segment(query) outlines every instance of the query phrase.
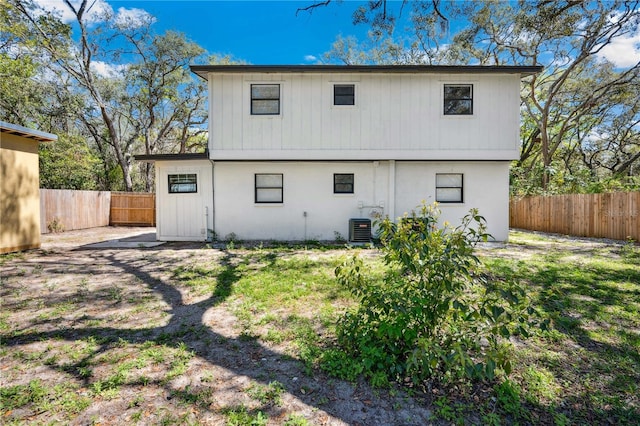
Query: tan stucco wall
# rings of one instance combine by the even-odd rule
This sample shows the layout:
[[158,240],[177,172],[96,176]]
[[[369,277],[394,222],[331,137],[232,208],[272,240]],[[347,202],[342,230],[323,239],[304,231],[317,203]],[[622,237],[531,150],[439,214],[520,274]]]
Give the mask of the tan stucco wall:
[[0,253],[40,247],[40,207],[39,182],[38,141],[6,133],[0,133]]

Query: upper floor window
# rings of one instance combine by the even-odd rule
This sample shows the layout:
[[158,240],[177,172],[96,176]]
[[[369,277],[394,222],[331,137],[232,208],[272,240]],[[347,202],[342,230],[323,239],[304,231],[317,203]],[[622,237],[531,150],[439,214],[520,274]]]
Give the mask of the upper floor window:
[[442,203],[463,203],[463,174],[455,173],[444,173],[442,174],[436,174],[436,201]]
[[337,172],[334,176],[334,194],[354,194],[354,174],[348,174],[340,173],[339,175]]
[[251,115],[280,115],[280,84],[251,84]]
[[355,84],[334,84],[334,105],[355,105]]
[[168,177],[169,193],[197,193],[197,178],[196,174],[169,174]]
[[473,115],[473,85],[469,84],[444,84],[444,115]]
[[283,203],[283,174],[255,174],[255,203]]

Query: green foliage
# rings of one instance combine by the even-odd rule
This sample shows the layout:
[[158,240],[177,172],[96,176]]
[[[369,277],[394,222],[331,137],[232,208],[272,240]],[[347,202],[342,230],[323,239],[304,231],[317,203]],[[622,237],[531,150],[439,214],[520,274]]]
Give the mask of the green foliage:
[[282,395],[284,392],[284,386],[279,381],[272,381],[266,385],[254,384],[246,391],[250,396],[256,399],[264,405],[273,406],[282,406]]
[[287,418],[283,424],[285,426],[308,426],[310,423],[302,416],[298,414],[292,413]]
[[46,399],[48,393],[46,388],[41,381],[36,379],[37,380],[31,380],[27,385],[18,385],[0,388],[0,398],[2,402],[2,410],[9,410],[19,408],[31,403],[34,404],[39,404]]
[[87,408],[90,404],[90,398],[77,394],[75,385],[69,383],[52,386],[48,386],[39,379],[34,379],[23,385],[17,385],[5,387],[0,387],[0,410],[5,416],[13,410],[29,407],[35,411],[62,410],[70,414],[76,414]]
[[92,190],[97,189],[97,176],[95,171],[99,168],[100,161],[89,148],[84,140],[79,136],[61,135],[56,142],[39,144],[40,180],[41,187],[49,189],[61,189]]
[[364,365],[360,360],[352,358],[349,354],[344,351],[335,349],[328,349],[322,353],[320,363],[321,368],[327,372],[341,379],[351,381],[355,381],[359,375],[364,372]]
[[552,372],[541,366],[529,366],[522,374],[523,377],[527,384],[527,393],[526,398],[533,403],[538,404],[553,402],[557,399],[560,389],[556,381]]
[[31,58],[12,58],[5,53],[0,53],[0,88],[0,119],[13,123],[21,125],[27,125],[29,120],[37,106],[39,99],[35,88],[35,84],[32,80],[36,68]]
[[505,380],[494,388],[496,393],[498,405],[505,412],[511,415],[520,416],[523,409],[521,403],[521,392],[519,387],[509,380]]
[[246,407],[241,405],[242,406],[231,407],[223,410],[223,414],[226,416],[228,426],[259,426],[266,425],[268,421],[268,417],[261,411],[249,411]]
[[[592,170],[582,165],[575,158],[568,169],[565,161],[555,159],[550,166],[545,168],[540,164],[536,164],[532,159],[524,162],[513,162],[510,171],[510,191],[512,196],[523,196],[557,194],[592,194],[599,193],[636,191],[640,190],[640,176],[612,176],[606,173]],[[544,173],[547,174],[548,183],[545,189],[541,184]],[[606,155],[606,151],[602,151],[602,155]]]
[[439,397],[434,401],[435,408],[434,413],[437,417],[452,423],[461,425],[465,423],[464,410],[464,406],[457,403],[452,403],[445,397]]
[[[515,285],[490,283],[476,271],[480,262],[472,252],[476,243],[489,237],[485,232],[485,219],[474,210],[464,217],[460,226],[437,226],[439,213],[437,206],[421,205],[419,212],[404,218],[397,224],[386,218],[379,223],[382,250],[387,270],[382,280],[372,279],[362,261],[356,257],[345,262],[336,269],[337,280],[349,289],[360,303],[341,318],[337,328],[338,340],[345,353],[344,360],[357,359],[358,364],[335,369],[342,375],[354,374],[360,364],[365,375],[378,378],[381,372],[391,380],[409,378],[417,384],[431,377],[448,382],[469,379],[494,379],[497,368],[509,374],[512,368],[508,347],[503,341],[515,333],[526,336],[536,311],[529,307],[523,290]],[[337,365],[340,358],[333,353],[328,360]]]
[[640,265],[640,246],[630,238],[629,238],[625,244],[622,247],[620,251],[621,257],[624,259],[626,263]]

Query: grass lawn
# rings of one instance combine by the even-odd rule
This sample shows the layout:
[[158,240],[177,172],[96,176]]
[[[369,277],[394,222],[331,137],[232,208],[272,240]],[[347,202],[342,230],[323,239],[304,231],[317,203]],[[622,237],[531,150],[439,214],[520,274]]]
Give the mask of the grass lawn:
[[377,249],[350,249],[309,244],[303,247],[244,247],[238,242],[220,250],[203,247],[189,250],[166,248],[129,250],[38,252],[0,256],[2,276],[0,324],[0,414],[1,423],[156,424],[306,425],[311,424],[436,424],[640,424],[640,247],[589,240],[579,240],[512,231],[509,245],[478,249],[486,272],[494,280],[515,280],[522,283],[541,312],[551,319],[552,328],[527,340],[513,342],[514,374],[491,383],[449,388],[430,383],[419,389],[395,385],[390,389],[373,389],[361,380],[349,384],[333,378],[318,367],[321,354],[334,340],[336,318],[354,302],[348,292],[337,285],[333,269],[347,256],[358,253],[374,273],[383,273]]
[[501,413],[536,424],[538,418],[551,415],[556,424],[640,424],[640,262],[640,248],[631,244],[613,246],[586,240],[573,240],[512,231],[509,248],[484,253],[482,258],[487,270],[496,277],[520,281],[527,286],[536,306],[552,320],[553,329],[515,346],[514,355],[517,360],[516,372],[507,384],[495,386],[498,393],[497,407]]

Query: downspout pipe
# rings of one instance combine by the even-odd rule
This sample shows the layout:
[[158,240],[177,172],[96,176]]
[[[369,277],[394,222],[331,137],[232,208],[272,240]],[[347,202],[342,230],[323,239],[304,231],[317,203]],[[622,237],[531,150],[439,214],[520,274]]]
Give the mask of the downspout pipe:
[[[216,234],[215,229],[215,181],[214,174],[215,168],[214,164],[215,162],[211,159],[209,159],[211,166],[211,179],[212,191],[211,196],[212,194],[211,205],[211,228],[209,228],[209,214],[207,214],[207,242],[213,242],[215,234]],[[208,154],[208,148],[207,151]]]

